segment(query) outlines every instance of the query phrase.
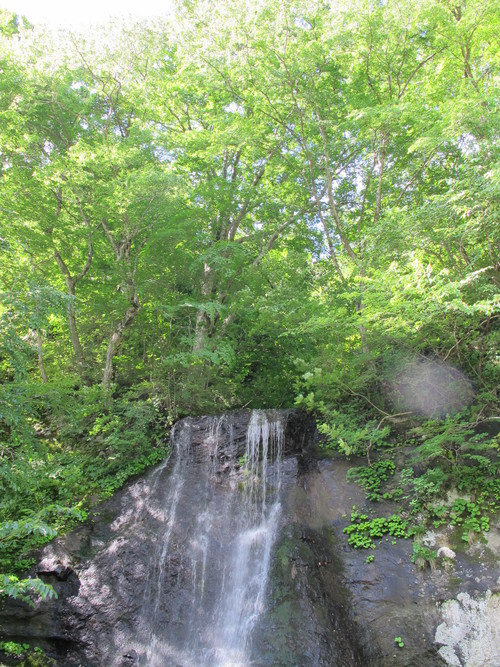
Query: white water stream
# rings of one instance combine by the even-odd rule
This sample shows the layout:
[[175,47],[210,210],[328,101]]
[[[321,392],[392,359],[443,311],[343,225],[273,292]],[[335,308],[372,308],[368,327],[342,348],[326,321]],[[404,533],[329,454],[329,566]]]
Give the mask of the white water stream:
[[[225,417],[213,418],[202,446],[192,447],[189,424],[175,434],[168,488],[163,495],[162,507],[150,508],[161,520],[156,542],[155,564],[145,581],[141,640],[135,643],[141,666],[148,667],[246,667],[251,665],[251,646],[252,632],[264,609],[273,546],[278,532],[281,508],[279,494],[281,483],[281,465],[284,435],[283,416],[276,412],[253,411],[248,426],[244,456],[227,460],[227,438],[231,441],[232,427]],[[219,451],[222,431],[226,439],[225,452]],[[225,466],[223,479],[217,477],[222,458]]]

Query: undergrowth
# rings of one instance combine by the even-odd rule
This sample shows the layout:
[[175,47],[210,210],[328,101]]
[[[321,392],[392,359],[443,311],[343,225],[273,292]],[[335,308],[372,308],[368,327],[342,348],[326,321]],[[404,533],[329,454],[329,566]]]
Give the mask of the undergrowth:
[[167,441],[170,419],[163,413],[160,401],[141,397],[141,388],[123,395],[113,395],[99,387],[74,387],[69,384],[66,388],[46,386],[26,386],[24,394],[15,387],[15,396],[5,386],[1,388],[0,404],[11,407],[9,414],[0,414],[0,593],[29,600],[34,596],[48,597],[52,590],[37,579],[22,580],[16,575],[31,568],[33,551],[86,518],[89,507],[110,496],[130,478],[163,459],[168,451]]
[[[500,464],[498,456],[500,437],[477,432],[465,414],[438,420],[423,420],[402,432],[391,433],[386,429],[382,440],[376,421],[368,418],[361,424],[354,419],[349,423],[344,419],[323,423],[320,430],[326,436],[322,447],[337,450],[344,454],[366,455],[365,463],[351,468],[347,477],[365,490],[368,504],[363,512],[354,507],[348,525],[344,530],[352,547],[358,549],[374,549],[381,538],[415,538],[412,560],[419,567],[436,565],[436,553],[418,540],[426,530],[445,526],[458,531],[462,542],[469,544],[489,531],[491,515],[500,510]],[[386,517],[377,515],[377,503],[382,500],[398,502],[399,512]],[[404,467],[397,469],[394,456],[404,447]]]

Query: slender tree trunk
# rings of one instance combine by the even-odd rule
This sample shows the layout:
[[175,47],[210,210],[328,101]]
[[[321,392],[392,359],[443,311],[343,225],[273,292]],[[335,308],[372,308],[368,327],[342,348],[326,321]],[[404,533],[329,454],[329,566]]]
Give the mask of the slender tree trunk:
[[64,276],[66,287],[66,291],[69,297],[68,314],[68,324],[70,339],[79,375],[83,376],[85,364],[84,353],[81,343],[78,331],[75,305],[76,285],[88,272],[90,268],[93,256],[92,239],[89,231],[88,244],[88,251],[86,264],[78,274],[72,276],[66,263],[57,249],[54,252],[54,258]]
[[131,287],[131,293],[130,304],[121,320],[116,326],[111,335],[109,341],[106,354],[106,361],[102,383],[105,388],[109,388],[113,380],[114,370],[113,362],[117,352],[122,342],[125,330],[130,327],[140,310],[140,303],[136,292],[135,287]]
[[[69,297],[68,314],[68,325],[70,338],[78,373],[83,378],[85,364],[83,348],[81,344],[78,331],[75,304],[76,285],[86,276],[90,269],[93,258],[93,245],[91,223],[80,203],[80,209],[82,220],[87,230],[87,256],[85,262],[80,271],[72,275],[69,267],[54,242],[52,229],[46,232],[50,238],[54,247],[53,256],[60,270],[64,277],[67,293]],[[57,200],[56,219],[58,219],[63,209],[63,193],[62,188],[59,188],[56,194]]]
[[[194,344],[193,342],[192,352],[198,352],[203,349],[208,332],[209,322],[207,313],[201,310],[198,310],[196,318]],[[213,274],[209,265],[205,263],[203,276],[201,284],[201,293],[202,297],[206,298],[211,294],[213,286]]]
[[67,292],[70,299],[68,310],[68,324],[70,339],[77,367],[79,374],[82,375],[85,364],[83,347],[82,347],[79,335],[76,316],[74,299],[75,301],[75,291],[74,286],[70,281],[66,281],[67,287]]
[[113,359],[122,340],[122,335],[123,329],[118,325],[117,329],[112,334],[108,344],[106,356],[106,362],[102,384],[108,389],[113,379],[113,374],[114,370],[113,365]]
[[[139,255],[147,240],[147,234],[138,246],[134,256],[132,256],[132,245],[139,231],[129,234],[124,234],[121,239],[117,240],[107,225],[107,221],[103,218],[100,223],[114,252],[117,265],[123,263],[126,273],[125,284],[119,284],[116,289],[126,295],[129,305],[121,320],[117,323],[109,339],[106,355],[106,360],[102,383],[105,388],[109,388],[113,380],[114,372],[113,361],[122,342],[124,333],[131,325],[140,311],[141,306],[136,287],[135,278],[138,263]],[[141,223],[155,198],[154,194],[150,199],[148,205],[141,218]]]
[[44,366],[43,355],[43,349],[42,338],[39,330],[35,331],[36,346],[38,361],[38,365],[40,373],[41,378],[44,383],[48,382],[48,377]]

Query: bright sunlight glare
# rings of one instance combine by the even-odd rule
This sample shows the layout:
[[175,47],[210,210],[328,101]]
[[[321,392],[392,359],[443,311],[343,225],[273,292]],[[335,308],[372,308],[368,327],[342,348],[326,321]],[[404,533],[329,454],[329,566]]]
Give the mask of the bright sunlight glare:
[[0,0],[0,7],[24,16],[33,24],[44,24],[53,28],[68,26],[75,28],[83,28],[93,25],[104,23],[114,17],[126,18],[131,17],[142,19],[171,14],[173,10],[173,0],[86,0],[82,2],[74,2],[66,0]]

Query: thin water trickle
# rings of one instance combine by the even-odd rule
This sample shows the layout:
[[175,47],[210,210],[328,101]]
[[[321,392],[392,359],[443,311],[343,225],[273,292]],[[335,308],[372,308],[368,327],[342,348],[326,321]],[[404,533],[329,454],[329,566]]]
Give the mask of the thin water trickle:
[[[157,645],[162,640],[157,634],[155,628],[155,620],[161,604],[166,571],[170,554],[171,538],[176,520],[176,513],[185,480],[184,474],[187,458],[180,453],[184,448],[189,447],[188,439],[184,433],[178,438],[174,436],[176,431],[173,431],[171,440],[174,451],[175,460],[171,476],[171,487],[159,514],[162,518],[161,540],[159,542],[159,550],[153,562],[153,566],[150,570],[144,590],[143,606],[145,611],[145,616],[147,620],[148,634],[145,665],[153,665],[158,653]],[[156,477],[154,484],[158,484],[159,477]]]
[[[175,459],[168,482],[169,489],[164,496],[164,518],[158,530],[155,563],[145,584],[143,638],[135,647],[142,660],[141,665],[149,667],[229,667],[246,667],[251,664],[251,637],[258,619],[265,609],[265,599],[273,546],[279,529],[281,509],[279,493],[281,485],[281,464],[284,436],[284,423],[278,412],[252,411],[247,430],[244,455],[237,458],[236,447],[232,446],[232,425],[227,417],[212,418],[196,456],[192,453],[189,421],[177,432],[173,443]],[[231,445],[220,451],[222,436]],[[227,493],[229,477],[233,480],[231,493]],[[234,451],[234,460],[228,461],[228,451]],[[193,491],[197,501],[193,505]]]

